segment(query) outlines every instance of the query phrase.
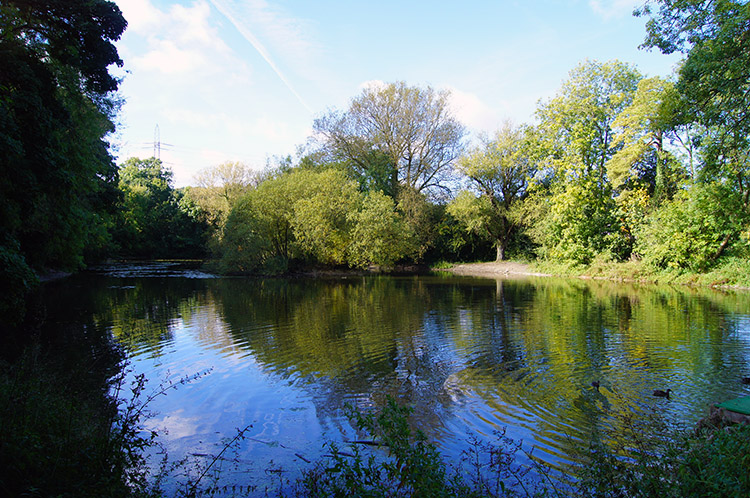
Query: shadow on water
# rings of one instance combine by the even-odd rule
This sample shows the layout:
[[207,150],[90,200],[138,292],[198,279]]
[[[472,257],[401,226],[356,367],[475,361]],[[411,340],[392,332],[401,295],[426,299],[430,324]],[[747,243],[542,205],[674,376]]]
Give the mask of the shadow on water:
[[[155,380],[214,368],[212,375],[159,401],[154,426],[170,429],[167,441],[173,451],[199,453],[240,426],[254,426],[239,456],[255,463],[272,461],[285,467],[303,465],[298,455],[318,456],[326,439],[340,440],[354,435],[342,411],[347,402],[365,409],[383,406],[388,395],[415,408],[412,423],[424,431],[449,460],[458,458],[470,433],[490,439],[494,431],[507,426],[507,434],[534,449],[534,457],[558,469],[577,461],[580,447],[617,432],[622,416],[659,412],[690,424],[704,414],[708,403],[739,395],[748,388],[740,384],[740,377],[750,375],[750,294],[739,292],[535,278],[508,281],[462,277],[361,277],[310,280],[211,278],[192,269],[182,272],[172,266],[161,272],[139,267],[135,272],[112,268],[48,285],[48,296],[75,296],[81,321],[105,328],[127,349],[136,370]],[[655,388],[675,390],[672,400],[656,399],[651,394]]]

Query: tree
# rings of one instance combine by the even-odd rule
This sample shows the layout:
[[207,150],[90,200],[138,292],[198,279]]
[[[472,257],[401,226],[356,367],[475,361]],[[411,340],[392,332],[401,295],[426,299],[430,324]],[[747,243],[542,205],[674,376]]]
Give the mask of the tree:
[[468,192],[462,193],[449,207],[449,212],[455,217],[463,221],[467,230],[485,234],[494,240],[496,248],[496,260],[501,261],[505,258],[506,252],[511,236],[518,225],[519,219],[514,210],[520,200],[525,196],[527,187],[535,169],[526,148],[523,128],[514,128],[507,122],[491,139],[484,137],[481,144],[459,160],[458,169],[469,178],[479,195],[478,199]]
[[397,211],[393,199],[380,192],[369,192],[364,200],[361,209],[350,214],[350,220],[353,224],[351,237],[350,262],[353,266],[364,267],[373,264],[385,267],[391,267],[398,261],[414,253],[416,240],[411,228]]
[[[637,248],[645,263],[657,268],[688,269],[692,271],[706,271],[724,252],[728,240],[741,238],[743,227],[747,227],[750,217],[743,205],[743,200],[737,191],[725,185],[715,184],[697,184],[690,189],[679,193],[674,200],[666,203],[648,217],[642,231]],[[747,239],[745,236],[741,255],[746,256],[748,248]]]
[[232,207],[247,190],[256,186],[260,183],[260,175],[241,162],[226,161],[218,165],[201,170],[195,177],[197,186],[190,188],[187,194],[201,209],[205,213],[207,222],[216,229],[222,228]]
[[604,63],[587,61],[574,68],[556,96],[548,102],[540,104],[537,114],[540,122],[534,133],[539,151],[535,153],[541,164],[550,166],[552,179],[548,180],[549,196],[535,201],[542,204],[542,217],[535,221],[535,238],[542,246],[542,253],[555,258],[570,259],[585,264],[602,251],[612,257],[623,258],[629,255],[628,242],[619,238],[624,232],[615,215],[617,207],[612,197],[612,187],[608,177],[606,165],[622,147],[622,143],[615,143],[614,121],[632,102],[641,75],[633,68],[616,60]]
[[639,181],[649,184],[652,195],[657,199],[670,198],[675,194],[680,183],[688,174],[672,151],[681,150],[685,152],[691,164],[693,150],[691,136],[691,125],[678,125],[679,113],[677,107],[680,100],[673,83],[658,77],[641,79],[632,103],[619,114],[612,125],[617,133],[612,144],[623,147],[611,157],[606,166],[608,175],[615,189],[622,188],[631,180]]
[[350,252],[352,222],[350,214],[358,210],[362,199],[355,182],[347,178],[341,170],[329,169],[315,174],[297,173],[299,180],[305,183],[307,192],[293,203],[293,230],[295,238],[301,249],[319,262],[328,265],[339,265],[348,263]]
[[[643,8],[636,11],[636,15],[649,17],[644,48],[658,47],[663,53],[684,52],[686,58],[679,71],[679,78],[676,86],[684,101],[686,109],[685,116],[705,128],[706,132],[702,137],[701,144],[703,164],[702,180],[709,183],[730,182],[742,200],[743,210],[750,210],[750,101],[750,39],[748,28],[750,21],[750,4],[741,0],[719,0],[713,1],[689,0],[659,0],[645,4]],[[730,244],[734,234],[730,231],[720,245],[719,256]],[[714,209],[725,209],[720,203]],[[658,12],[654,12],[653,5],[658,5]]]
[[7,0],[0,4],[0,104],[0,246],[18,252],[24,262],[37,269],[47,267],[76,268],[83,264],[83,258],[87,249],[107,243],[107,231],[111,214],[106,208],[113,205],[117,170],[109,153],[105,136],[114,129],[111,120],[119,104],[113,93],[119,81],[108,73],[109,65],[122,63],[113,44],[125,29],[126,23],[116,5],[107,0],[85,0],[74,2],[58,0]]
[[[333,183],[325,187],[324,192],[342,190],[343,175],[312,171],[293,169],[280,173],[277,177],[265,180],[255,189],[248,191],[233,207],[228,217],[219,250],[220,261],[219,266],[221,271],[231,273],[282,273],[287,271],[291,261],[305,257],[305,251],[312,254],[318,248],[322,253],[336,245],[333,241],[317,237],[331,234],[342,219],[335,214],[337,202],[336,196],[323,198],[317,193],[327,183]],[[316,222],[325,222],[318,233],[314,235]],[[326,211],[320,214],[312,212],[317,207]],[[314,255],[309,253],[309,259],[313,261]]]
[[443,183],[453,163],[460,154],[464,128],[451,114],[448,103],[449,93],[445,91],[436,91],[429,86],[425,89],[407,86],[403,81],[380,86],[371,86],[363,90],[362,94],[352,100],[346,112],[334,111],[314,121],[314,130],[320,137],[324,146],[333,158],[347,160],[355,178],[364,178],[366,183],[377,185],[390,196],[396,196],[399,186],[403,185],[419,192],[444,187]]
[[617,116],[631,103],[641,77],[637,70],[616,60],[604,63],[586,60],[572,70],[555,97],[547,102],[540,103],[537,113],[539,123],[538,132],[549,163],[553,165],[559,175],[576,178],[592,175],[603,190],[606,182],[606,163],[620,148],[613,143],[614,136],[612,125]]
[[122,202],[120,208],[120,222],[116,234],[116,241],[120,246],[123,255],[134,257],[192,257],[201,256],[204,251],[203,243],[206,226],[185,210],[186,204],[181,193],[172,189],[172,171],[165,168],[159,159],[153,158],[146,159],[128,158],[120,170],[119,188],[122,193]]

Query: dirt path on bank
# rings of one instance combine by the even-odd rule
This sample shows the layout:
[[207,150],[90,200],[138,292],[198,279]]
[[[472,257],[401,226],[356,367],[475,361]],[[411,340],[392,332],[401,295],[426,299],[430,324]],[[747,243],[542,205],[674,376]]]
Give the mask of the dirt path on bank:
[[451,268],[443,270],[457,275],[484,277],[513,276],[550,276],[552,275],[531,271],[528,264],[507,261],[501,262],[473,263],[459,264]]

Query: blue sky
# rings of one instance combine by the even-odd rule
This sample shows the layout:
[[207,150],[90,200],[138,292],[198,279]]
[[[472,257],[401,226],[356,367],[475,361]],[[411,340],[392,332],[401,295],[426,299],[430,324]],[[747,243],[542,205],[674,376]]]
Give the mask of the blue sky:
[[204,0],[115,0],[130,24],[117,48],[125,63],[121,93],[125,100],[114,142],[120,159],[152,156],[157,124],[162,145],[160,158],[173,170],[176,186],[190,185],[197,171],[231,159],[261,170],[269,157],[291,155],[311,134],[313,120],[332,108],[344,109],[369,81],[405,81],[409,84],[451,90],[453,112],[473,133],[492,132],[506,120],[530,124],[538,101],[551,98],[572,68],[585,59],[606,60],[615,59],[632,64],[648,76],[669,76],[678,58],[637,49],[645,34],[645,20],[631,16],[633,8],[642,2],[631,0],[462,1]]

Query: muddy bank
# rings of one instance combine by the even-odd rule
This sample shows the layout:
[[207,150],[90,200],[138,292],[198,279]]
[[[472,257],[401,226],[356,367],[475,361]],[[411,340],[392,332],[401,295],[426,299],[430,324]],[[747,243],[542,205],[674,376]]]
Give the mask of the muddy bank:
[[531,270],[529,265],[523,263],[508,261],[500,262],[474,263],[459,264],[451,268],[439,270],[452,273],[458,275],[482,277],[515,276],[550,276],[552,275],[536,272]]

